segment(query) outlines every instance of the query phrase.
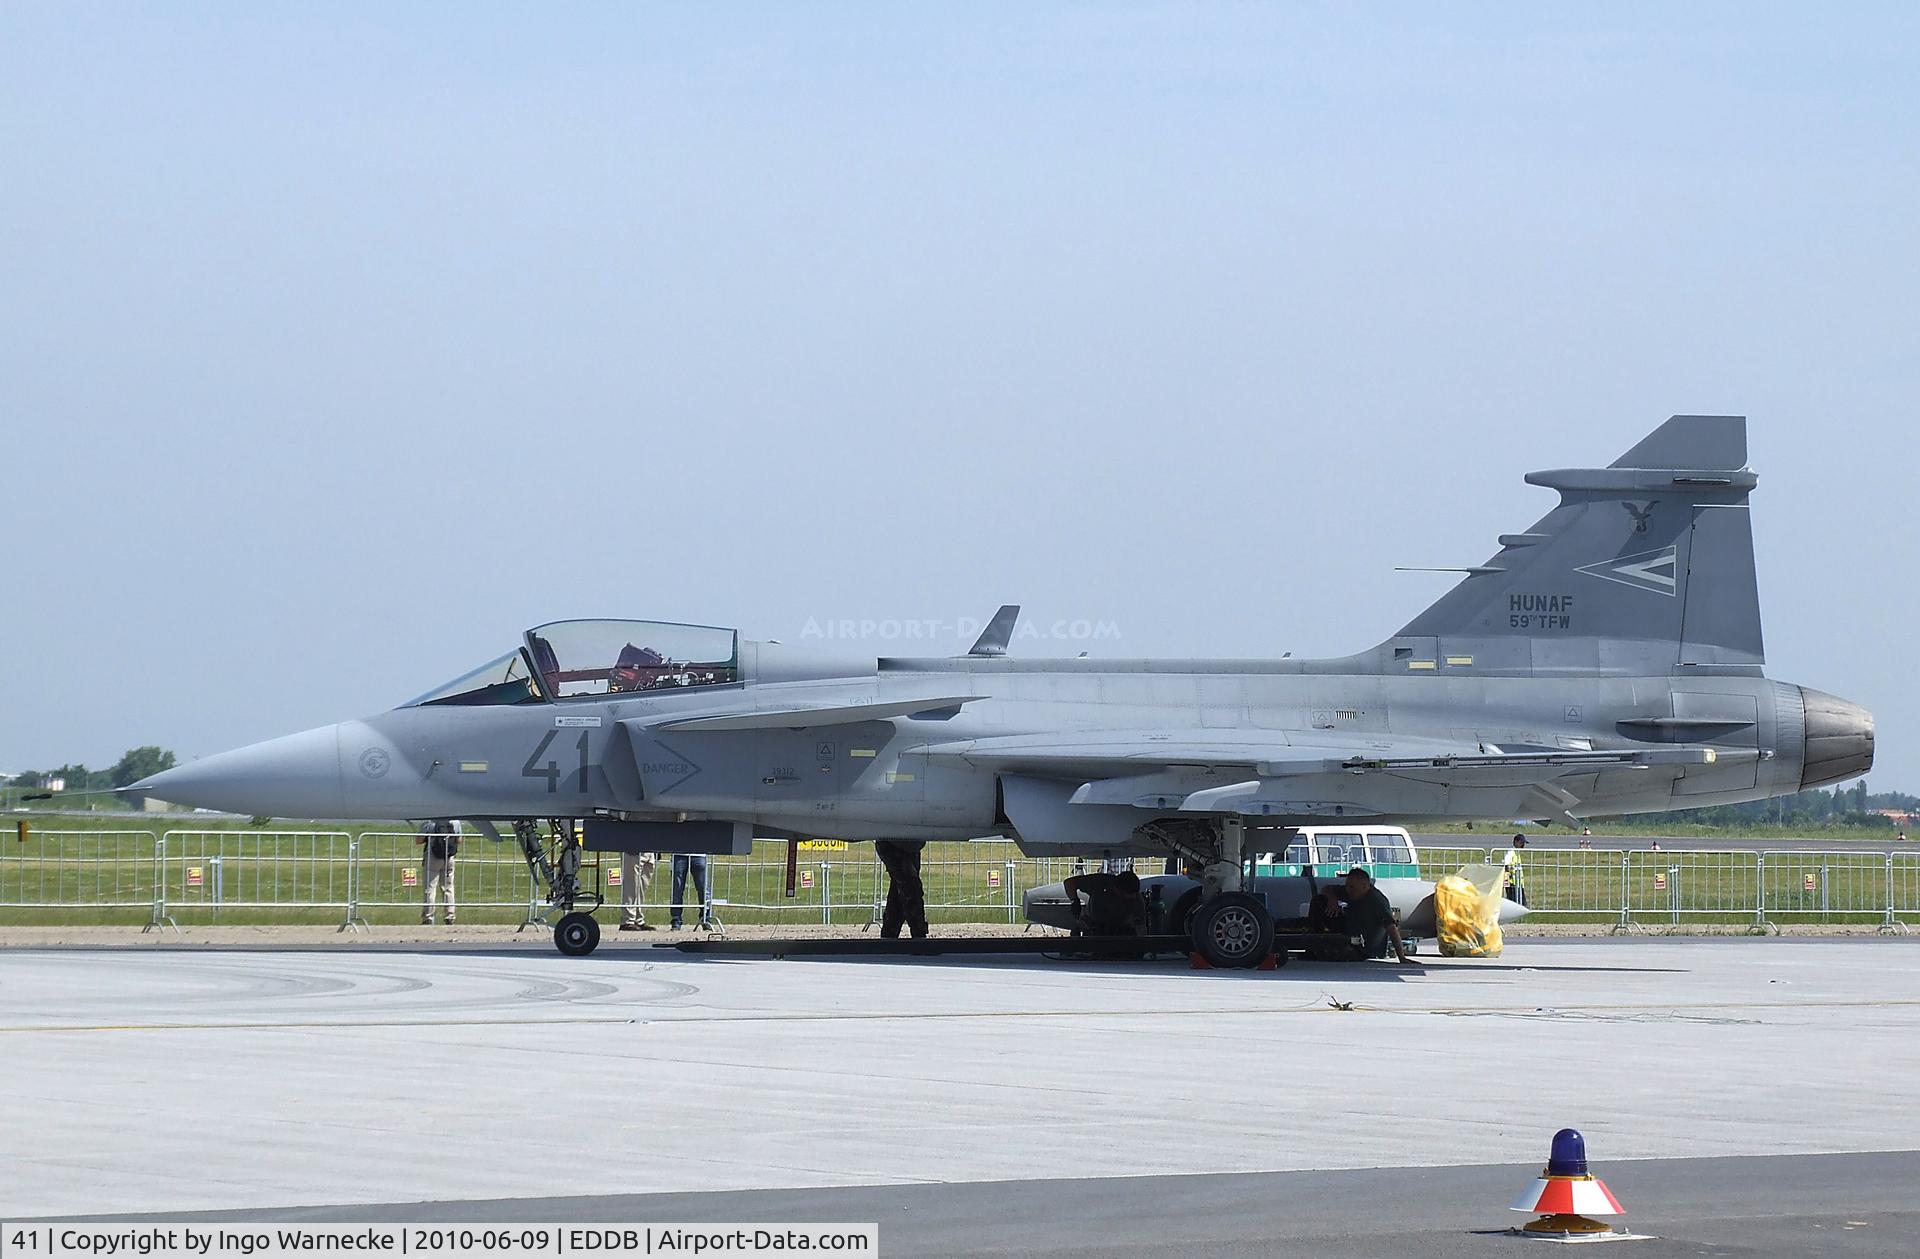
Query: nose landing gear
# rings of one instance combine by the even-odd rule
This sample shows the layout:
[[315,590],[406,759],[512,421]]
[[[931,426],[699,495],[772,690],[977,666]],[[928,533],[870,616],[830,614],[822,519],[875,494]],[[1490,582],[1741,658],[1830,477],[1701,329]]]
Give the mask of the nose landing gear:
[[[582,890],[579,883],[581,851],[579,831],[571,819],[552,819],[544,839],[535,820],[521,818],[511,825],[533,880],[547,892],[548,905],[562,914],[554,926],[554,944],[566,956],[584,956],[594,951],[600,941],[600,929],[591,912],[604,904],[604,898],[598,890]],[[591,902],[585,911],[575,908],[581,901]]]

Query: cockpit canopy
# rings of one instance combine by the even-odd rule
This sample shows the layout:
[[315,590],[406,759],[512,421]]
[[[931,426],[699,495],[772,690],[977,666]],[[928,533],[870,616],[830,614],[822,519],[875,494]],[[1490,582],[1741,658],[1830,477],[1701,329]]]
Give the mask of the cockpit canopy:
[[656,691],[729,684],[738,681],[737,632],[730,629],[660,622],[578,620],[551,623],[528,632],[527,643],[545,690],[553,697]]
[[610,620],[574,620],[545,624],[526,633],[525,646],[411,701],[407,706],[513,704],[579,697],[669,691],[733,684],[739,680],[737,632],[731,629],[674,623]]
[[403,707],[435,705],[462,706],[492,705],[536,702],[543,698],[533,683],[524,650],[516,650],[467,673],[408,702]]

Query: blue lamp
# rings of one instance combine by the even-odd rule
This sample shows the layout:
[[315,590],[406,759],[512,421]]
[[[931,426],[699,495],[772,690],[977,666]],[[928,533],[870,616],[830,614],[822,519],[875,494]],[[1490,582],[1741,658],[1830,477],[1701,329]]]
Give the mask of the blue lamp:
[[1552,1139],[1546,1174],[1550,1176],[1585,1176],[1589,1174],[1584,1139],[1579,1131],[1572,1129],[1563,1129],[1556,1132]]

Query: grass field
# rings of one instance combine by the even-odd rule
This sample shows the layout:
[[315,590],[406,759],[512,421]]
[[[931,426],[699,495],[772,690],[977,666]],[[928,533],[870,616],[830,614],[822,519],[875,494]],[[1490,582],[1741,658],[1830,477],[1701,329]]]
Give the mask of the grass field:
[[[423,864],[412,832],[385,826],[319,830],[204,823],[188,814],[34,820],[24,839],[0,833],[0,924],[145,924],[159,902],[178,923],[340,923],[353,911],[367,922],[407,923],[418,918]],[[1524,891],[1537,921],[1618,922],[1624,916],[1634,924],[1794,922],[1878,923],[1889,915],[1920,921],[1920,854],[1881,855],[1811,850],[1799,853],[1529,850],[1523,864]],[[793,896],[786,893],[785,844],[764,841],[751,857],[710,859],[715,912],[724,923],[863,924],[884,892],[884,877],[867,846],[800,853]],[[1024,859],[1011,844],[933,843],[922,857],[931,920],[948,923],[1017,921],[1023,892],[1073,872],[1070,859]],[[514,847],[469,835],[455,869],[462,921],[520,923],[530,916],[530,879]],[[1421,855],[1428,877],[1486,858],[1489,852],[1463,833],[1461,847],[1428,846]],[[589,853],[581,881],[617,904],[616,859]],[[671,892],[670,861],[661,860],[645,902],[649,921],[665,924]]]

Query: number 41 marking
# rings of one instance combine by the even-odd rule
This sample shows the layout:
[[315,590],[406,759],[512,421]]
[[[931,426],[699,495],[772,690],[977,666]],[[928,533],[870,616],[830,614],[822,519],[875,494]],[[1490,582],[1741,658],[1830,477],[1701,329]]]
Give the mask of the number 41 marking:
[[[524,777],[546,779],[548,794],[557,793],[559,781],[562,775],[557,760],[548,760],[543,767],[539,764],[540,758],[548,751],[557,734],[557,730],[547,730],[521,770]],[[590,733],[583,729],[577,740],[578,763],[576,792],[584,794],[588,791]]]

